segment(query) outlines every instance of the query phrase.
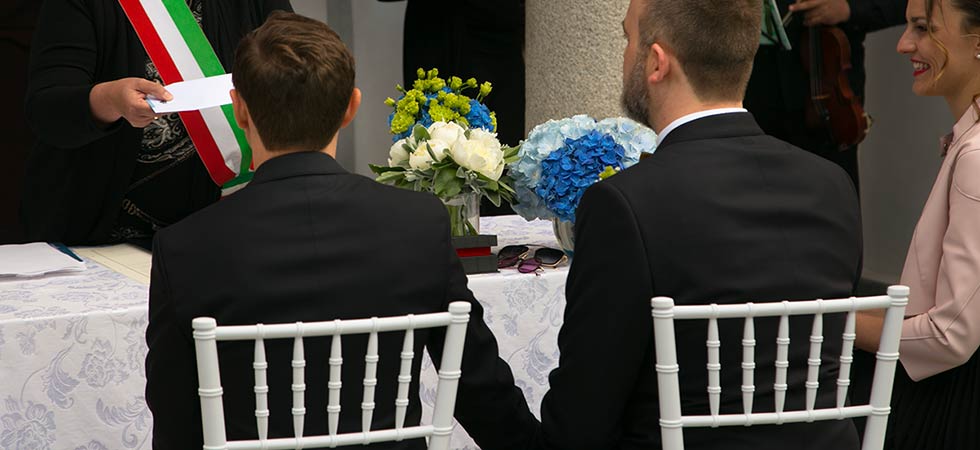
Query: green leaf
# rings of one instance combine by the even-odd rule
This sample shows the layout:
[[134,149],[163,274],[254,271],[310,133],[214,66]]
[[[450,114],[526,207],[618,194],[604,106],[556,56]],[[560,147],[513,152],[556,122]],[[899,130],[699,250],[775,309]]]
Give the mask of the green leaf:
[[499,207],[501,206],[501,196],[499,192],[493,191],[492,192],[488,192],[487,191],[486,196],[494,206]]
[[444,191],[445,198],[449,198],[454,197],[460,194],[464,185],[463,181],[457,178],[453,178],[453,180],[449,183],[445,192]]
[[406,169],[402,167],[394,166],[396,167],[382,166],[370,164],[369,167],[374,173],[379,175],[390,172],[404,172]]
[[506,192],[514,194],[516,194],[516,190],[511,187],[508,183],[503,180],[502,180],[497,183],[499,187],[498,191]]
[[376,179],[377,182],[385,184],[390,184],[395,183],[400,180],[405,180],[405,172],[385,172],[378,176]]
[[434,179],[434,190],[437,196],[443,197],[447,197],[446,193],[449,188],[450,183],[456,179],[454,170],[443,169],[436,172]]
[[416,124],[413,130],[413,135],[417,141],[426,141],[432,138],[431,136],[425,127],[420,124]]

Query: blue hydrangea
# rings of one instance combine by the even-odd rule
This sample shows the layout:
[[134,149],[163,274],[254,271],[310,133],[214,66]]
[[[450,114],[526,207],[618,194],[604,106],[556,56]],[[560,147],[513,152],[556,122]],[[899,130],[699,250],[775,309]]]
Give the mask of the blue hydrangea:
[[578,115],[570,118],[549,121],[534,128],[520,149],[518,160],[509,166],[519,204],[514,205],[515,211],[527,220],[557,218],[574,223],[574,213],[584,191],[599,179],[599,174],[608,166],[625,169],[637,163],[642,152],[652,153],[656,146],[656,134],[647,127],[626,118],[612,118],[598,122],[587,115]]
[[470,99],[470,112],[465,117],[471,128],[480,128],[492,133],[496,131],[494,127],[489,108],[480,102],[474,99]]

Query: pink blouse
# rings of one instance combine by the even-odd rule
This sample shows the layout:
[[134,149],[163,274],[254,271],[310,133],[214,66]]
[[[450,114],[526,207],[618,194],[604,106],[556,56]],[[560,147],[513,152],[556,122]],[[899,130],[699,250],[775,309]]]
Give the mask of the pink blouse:
[[900,281],[912,289],[903,326],[899,359],[913,380],[920,380],[958,366],[968,361],[980,346],[980,122],[976,111],[972,106],[955,125],[944,161],[915,230]]

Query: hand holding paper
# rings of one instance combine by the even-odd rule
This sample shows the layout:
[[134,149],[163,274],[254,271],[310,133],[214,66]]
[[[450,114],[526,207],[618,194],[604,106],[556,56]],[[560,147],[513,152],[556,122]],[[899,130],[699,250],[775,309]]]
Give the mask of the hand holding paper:
[[99,125],[106,126],[123,118],[134,127],[143,128],[155,119],[156,113],[150,108],[145,100],[147,97],[166,98],[169,94],[163,86],[155,82],[140,78],[131,77],[97,84],[91,90],[89,94],[89,100],[93,117]]
[[219,106],[232,103],[229,93],[234,87],[231,73],[223,75],[179,82],[168,85],[166,89],[172,94],[174,100],[166,101],[149,97],[146,100],[154,112],[158,114],[196,110]]

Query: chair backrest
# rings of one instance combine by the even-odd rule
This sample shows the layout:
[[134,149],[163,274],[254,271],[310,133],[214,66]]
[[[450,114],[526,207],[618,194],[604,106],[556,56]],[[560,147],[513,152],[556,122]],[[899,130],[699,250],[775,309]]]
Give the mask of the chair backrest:
[[[664,450],[680,450],[684,448],[682,428],[779,424],[843,419],[868,416],[862,450],[879,449],[883,447],[895,367],[897,362],[902,322],[910,288],[903,286],[891,286],[887,295],[833,300],[787,301],[773,303],[675,306],[671,298],[660,297],[652,299],[662,442]],[[674,321],[682,319],[707,319],[708,396],[710,415],[682,416]],[[873,378],[870,404],[845,406],[855,338],[855,312],[862,310],[887,308]],[[721,391],[718,319],[744,318],[741,397],[744,411],[740,414],[719,414]],[[753,319],[759,317],[779,317],[774,390],[775,398],[774,413],[753,413],[755,354],[755,331]],[[784,411],[787,386],[789,335],[789,316],[813,315],[806,382],[805,410]],[[823,339],[823,314],[847,312],[837,385],[836,408],[815,409]]]
[[[448,450],[453,426],[452,421],[461,366],[463,347],[471,306],[468,302],[452,302],[447,312],[393,317],[273,325],[217,326],[215,319],[207,317],[195,318],[192,323],[195,342],[205,450],[264,450],[318,448],[367,444],[425,437],[429,439],[428,449]],[[235,341],[255,340],[254,370],[256,407],[255,412],[258,434],[257,440],[227,442],[216,341]],[[414,329],[447,327],[444,349],[438,373],[438,382],[432,424],[409,427],[404,426],[412,377],[411,370],[414,357]],[[267,369],[264,340],[293,338],[292,377],[293,404],[292,409],[294,438],[267,439],[269,423]],[[303,338],[332,336],[329,360],[328,404],[327,409],[328,435],[304,436],[305,402],[305,362]],[[341,336],[368,333],[361,411],[362,432],[337,434],[341,406],[340,401],[342,356]],[[395,405],[395,429],[371,430],[378,360],[378,332],[405,331],[399,377]]]

